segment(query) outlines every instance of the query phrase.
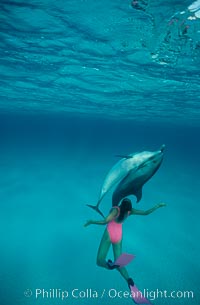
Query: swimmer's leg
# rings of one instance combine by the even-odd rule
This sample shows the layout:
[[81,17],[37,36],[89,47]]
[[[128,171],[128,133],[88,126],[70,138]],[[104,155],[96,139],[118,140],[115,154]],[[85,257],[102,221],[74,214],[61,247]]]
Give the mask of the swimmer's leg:
[[[122,240],[119,242],[111,245],[113,246],[114,260],[116,260],[122,253]],[[125,280],[128,281],[129,277],[129,275],[125,267],[121,267],[117,268],[117,269]]]
[[98,266],[103,267],[109,269],[106,261],[106,257],[110,247],[111,243],[109,235],[107,229],[105,229],[105,230],[100,243],[97,256],[97,260],[96,262]]

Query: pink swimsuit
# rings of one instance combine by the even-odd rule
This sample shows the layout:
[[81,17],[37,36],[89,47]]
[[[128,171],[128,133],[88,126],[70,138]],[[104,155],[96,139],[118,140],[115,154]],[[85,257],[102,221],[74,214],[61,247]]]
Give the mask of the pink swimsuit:
[[118,213],[113,220],[108,223],[107,227],[107,231],[108,231],[111,242],[112,243],[114,244],[120,242],[122,238],[122,224],[124,223],[120,223],[116,222],[116,220],[119,216],[120,214],[120,208],[118,206],[114,206],[113,208],[117,208],[118,209]]

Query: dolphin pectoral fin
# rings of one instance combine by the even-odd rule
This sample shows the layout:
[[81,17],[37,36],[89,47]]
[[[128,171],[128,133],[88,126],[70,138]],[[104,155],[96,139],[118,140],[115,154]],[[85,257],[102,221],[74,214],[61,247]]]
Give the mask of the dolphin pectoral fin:
[[132,158],[132,156],[128,155],[116,155],[116,157],[118,157],[128,159]]
[[141,200],[142,196],[142,188],[140,188],[137,190],[138,191],[133,194],[135,195],[137,199],[137,203]]
[[105,218],[103,214],[98,207],[99,206],[94,205],[96,206],[87,204],[87,206],[91,208],[97,212],[104,218]]

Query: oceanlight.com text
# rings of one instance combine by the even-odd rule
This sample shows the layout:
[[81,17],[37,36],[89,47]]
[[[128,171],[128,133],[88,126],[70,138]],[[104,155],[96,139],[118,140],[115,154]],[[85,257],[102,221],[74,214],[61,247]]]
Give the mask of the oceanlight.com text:
[[107,295],[111,298],[126,298],[134,296],[140,297],[141,295],[146,298],[152,301],[156,299],[168,298],[175,299],[190,299],[194,298],[194,293],[193,291],[189,291],[173,290],[171,291],[155,289],[157,290],[151,290],[147,289],[141,290],[137,293],[133,295],[134,294],[129,291],[118,291],[115,289],[110,289],[109,291],[109,295]]

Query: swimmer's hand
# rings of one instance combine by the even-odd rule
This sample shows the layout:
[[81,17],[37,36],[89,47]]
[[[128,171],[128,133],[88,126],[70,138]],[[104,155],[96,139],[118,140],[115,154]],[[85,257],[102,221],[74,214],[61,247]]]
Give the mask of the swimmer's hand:
[[158,208],[163,207],[167,206],[166,205],[166,203],[159,203],[157,206]]
[[88,220],[84,225],[84,227],[86,227],[94,223],[93,222],[92,220]]

